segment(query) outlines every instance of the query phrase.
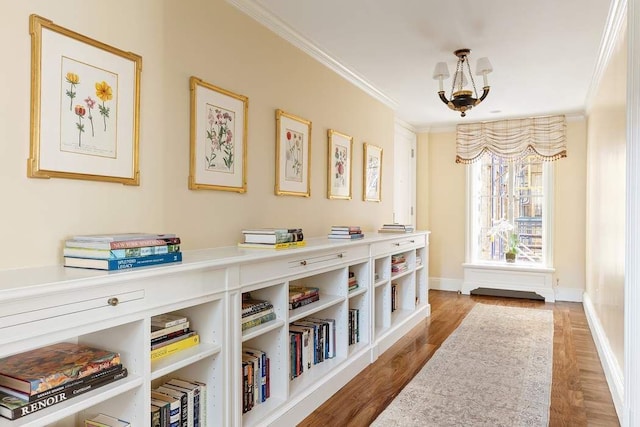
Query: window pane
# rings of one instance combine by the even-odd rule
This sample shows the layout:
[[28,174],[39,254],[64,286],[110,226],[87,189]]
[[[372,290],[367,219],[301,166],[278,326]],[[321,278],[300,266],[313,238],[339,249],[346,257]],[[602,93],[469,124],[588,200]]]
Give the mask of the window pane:
[[476,182],[472,214],[477,217],[471,222],[476,225],[477,232],[474,259],[485,261],[505,261],[505,254],[509,249],[509,236],[514,232],[517,236],[516,252],[518,261],[542,263],[542,249],[544,192],[543,187],[543,162],[533,157],[528,157],[517,162],[509,163],[490,155],[485,155],[478,166],[474,168]]

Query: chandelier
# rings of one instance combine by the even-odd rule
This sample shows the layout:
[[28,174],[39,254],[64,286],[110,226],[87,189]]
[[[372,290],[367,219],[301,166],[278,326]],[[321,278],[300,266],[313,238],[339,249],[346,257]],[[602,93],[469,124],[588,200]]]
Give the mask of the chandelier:
[[[466,117],[466,111],[479,104],[486,98],[490,91],[490,87],[488,83],[487,74],[494,71],[487,57],[480,58],[477,62],[476,71],[476,75],[483,75],[484,83],[482,95],[479,98],[471,70],[468,57],[471,52],[471,49],[459,49],[453,52],[458,58],[455,72],[453,78],[449,99],[445,96],[445,92],[443,88],[443,80],[449,78],[449,72],[446,62],[441,62],[437,63],[433,74],[433,78],[439,80],[439,89],[438,94],[440,98],[450,109],[461,112],[461,117]],[[470,81],[473,90],[465,88]]]

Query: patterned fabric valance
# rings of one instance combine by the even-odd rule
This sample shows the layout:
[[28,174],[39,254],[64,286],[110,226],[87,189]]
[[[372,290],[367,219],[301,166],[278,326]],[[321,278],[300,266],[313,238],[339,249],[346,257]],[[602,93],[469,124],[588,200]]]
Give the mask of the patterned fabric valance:
[[456,163],[469,164],[479,159],[484,153],[489,152],[508,161],[514,161],[532,154],[546,161],[556,160],[567,156],[566,151],[566,122],[564,114],[559,116],[553,116],[463,124],[457,125],[456,150]]

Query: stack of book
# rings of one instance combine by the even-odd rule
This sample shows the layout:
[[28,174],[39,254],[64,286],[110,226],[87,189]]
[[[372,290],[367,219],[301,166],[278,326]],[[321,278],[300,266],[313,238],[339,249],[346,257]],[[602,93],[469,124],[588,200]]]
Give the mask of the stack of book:
[[410,233],[415,231],[413,225],[407,224],[408,225],[402,224],[395,223],[391,224],[383,224],[382,228],[377,231],[387,233]]
[[406,258],[404,254],[395,254],[391,256],[391,269],[392,275],[399,274],[408,270],[408,264]]
[[257,299],[252,298],[250,293],[247,292],[242,294],[242,332],[248,329],[276,319],[276,315],[273,304],[270,301]]
[[179,314],[167,313],[151,317],[151,360],[154,361],[199,344],[199,335],[190,328],[190,323],[187,317]]
[[193,427],[206,425],[205,417],[206,415],[206,384],[200,382],[177,379],[174,378],[166,381],[161,385],[152,390],[151,395],[151,426],[180,426]]
[[130,423],[126,421],[104,414],[98,414],[98,415],[90,419],[85,420],[85,427],[130,427]]
[[270,395],[270,364],[269,359],[264,351],[251,348],[244,347],[242,354],[243,399],[243,414],[249,411],[255,406],[265,402]]
[[335,319],[327,319],[307,317],[300,320],[293,322],[289,325],[290,347],[290,379],[296,378],[313,367],[327,359],[334,358],[336,354],[336,338]]
[[243,236],[243,242],[238,243],[238,247],[243,248],[281,249],[293,248],[305,246],[304,236],[301,228],[262,228],[260,229],[248,229],[242,230]]
[[180,238],[173,234],[126,233],[124,234],[96,235],[79,235],[65,241],[65,245],[63,251],[65,267],[71,267],[104,270],[121,270],[183,261],[180,249]]
[[352,291],[358,288],[358,282],[354,272],[353,271],[349,271],[348,276],[348,291]]
[[359,309],[352,308],[354,309],[349,309],[348,326],[348,332],[349,338],[348,342],[350,346],[351,345],[360,342],[359,327],[360,320],[359,315]]
[[363,233],[360,226],[332,226],[330,234],[328,236],[329,239],[347,239],[349,240],[360,239],[364,237]]
[[309,304],[314,302],[319,301],[319,288],[317,287],[300,286],[290,285],[289,288],[289,309],[292,310]]
[[0,416],[13,420],[52,406],[125,377],[127,376],[127,369],[122,365],[119,353],[79,344],[67,343],[58,343],[0,359]]

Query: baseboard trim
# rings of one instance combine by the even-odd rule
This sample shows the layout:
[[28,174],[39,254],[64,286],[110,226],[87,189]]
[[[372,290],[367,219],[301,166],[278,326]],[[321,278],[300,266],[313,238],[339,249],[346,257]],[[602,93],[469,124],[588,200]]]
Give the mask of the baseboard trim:
[[561,287],[555,288],[556,301],[575,302],[583,302],[584,289]]
[[460,292],[462,288],[463,281],[460,279],[456,279],[436,277],[429,277],[429,289],[439,290],[446,291]]
[[614,356],[608,339],[601,324],[589,295],[585,292],[583,295],[583,304],[586,316],[598,353],[611,394],[619,421],[622,422],[623,405],[624,397],[623,372]]

